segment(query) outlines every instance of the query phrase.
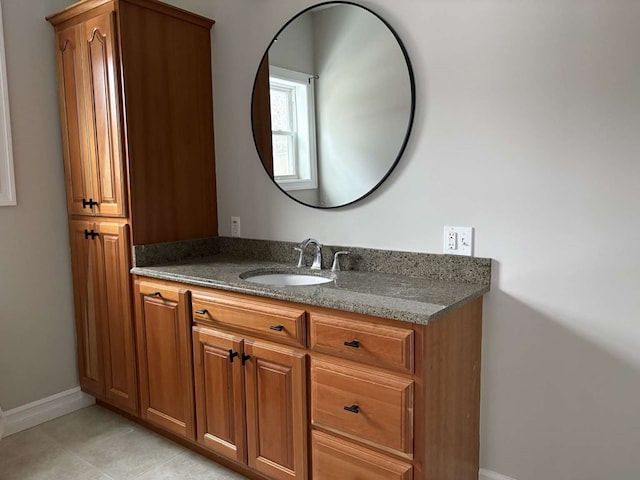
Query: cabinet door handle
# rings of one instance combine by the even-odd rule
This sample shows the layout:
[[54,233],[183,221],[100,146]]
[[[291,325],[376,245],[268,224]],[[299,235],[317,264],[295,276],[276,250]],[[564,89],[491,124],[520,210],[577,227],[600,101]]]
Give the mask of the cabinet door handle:
[[228,350],[229,354],[229,359],[230,363],[233,363],[233,359],[238,356],[239,356],[239,353],[237,352],[235,352],[231,349]]
[[86,229],[84,231],[84,235],[85,239],[88,239],[90,236],[92,240],[96,239],[94,238],[100,235],[92,229],[90,231]]
[[150,297],[161,297],[161,293],[159,292],[151,292],[153,293],[148,293],[147,296]]
[[206,309],[200,309],[202,310],[198,310],[194,313],[201,315],[204,315],[208,313],[208,310]]
[[273,325],[269,327],[271,329],[269,330],[279,331],[283,331],[284,329],[283,325]]
[[242,353],[241,359],[242,365],[243,367],[250,358],[250,355],[248,355],[244,353]]
[[360,408],[357,404],[353,404],[353,405],[344,407],[344,410],[348,411],[352,413],[358,414],[360,410]]
[[344,344],[345,346],[353,348],[359,348],[360,346],[359,342],[358,340],[354,340],[352,341],[345,341]]
[[83,198],[82,203],[83,210],[84,209],[88,207],[91,208],[98,205],[98,202],[93,201],[93,200],[91,197],[87,202],[87,200]]

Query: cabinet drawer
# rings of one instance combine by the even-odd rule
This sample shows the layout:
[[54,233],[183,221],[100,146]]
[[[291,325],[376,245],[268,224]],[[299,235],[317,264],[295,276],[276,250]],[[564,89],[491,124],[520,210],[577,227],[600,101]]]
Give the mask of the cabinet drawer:
[[273,304],[237,297],[214,294],[204,294],[197,292],[192,293],[192,313],[194,322],[229,327],[247,332],[252,335],[275,340],[279,342],[304,347],[306,343],[306,338],[305,324],[306,312],[302,309]]
[[312,432],[312,458],[313,472],[312,479],[317,480],[365,480],[413,480],[413,468],[411,464],[394,459],[385,455],[351,443],[321,432],[316,431]]
[[412,373],[414,357],[413,349],[414,341],[414,335],[413,330],[404,328],[377,324],[322,314],[310,313],[310,342],[313,350],[395,370]]
[[414,383],[411,379],[399,378],[363,368],[357,368],[351,365],[330,362],[314,359],[311,366],[311,407],[312,425],[321,427],[353,437],[367,443],[411,455],[413,451],[413,395]]

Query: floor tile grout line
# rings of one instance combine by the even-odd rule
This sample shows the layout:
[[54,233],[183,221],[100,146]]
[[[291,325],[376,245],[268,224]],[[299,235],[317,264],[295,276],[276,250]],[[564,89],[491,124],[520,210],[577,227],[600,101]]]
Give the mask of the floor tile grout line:
[[69,450],[70,455],[71,454],[86,464],[92,467],[98,472],[102,475],[107,477],[110,480],[117,480],[97,466],[90,462],[85,459],[76,452],[72,450]]
[[177,458],[182,455],[186,455],[189,451],[183,451],[177,453],[170,458],[163,462],[155,465],[133,477],[128,480],[134,480],[138,479],[152,471],[165,465],[166,465]]
[[[184,452],[178,452],[171,456],[167,460],[162,462],[163,463],[156,464],[140,472],[133,477],[125,477],[129,480],[134,480],[158,467],[164,465],[178,456]],[[104,471],[98,466],[94,464],[83,458],[80,453],[75,453],[80,457],[86,462],[98,469],[102,474],[107,475],[110,479],[115,480],[122,480],[120,477],[116,478]],[[148,429],[144,427],[142,427],[138,430],[155,435],[158,435],[159,438],[164,439],[163,437]],[[132,430],[124,432],[120,432],[119,435],[123,436],[132,434],[138,426],[134,424],[134,428]],[[117,435],[110,435],[108,438],[111,439]]]
[[[44,435],[56,445],[64,452],[70,454],[79,459],[84,463],[94,468],[103,475],[107,477],[111,480],[118,480],[110,474],[106,472],[101,468],[88,460],[80,453],[76,451],[76,447],[71,447],[67,445],[61,445],[57,440],[47,433],[43,431],[40,432]],[[101,441],[108,439],[112,439],[117,436],[124,436],[132,434],[136,430],[151,434],[164,440],[164,438],[146,427],[137,425],[132,423],[130,430],[110,433],[100,438]],[[148,473],[153,470],[162,466],[168,463],[181,455],[185,455],[189,451],[177,451],[163,462],[156,464],[141,472],[134,477],[133,477],[128,480],[134,480]]]
[[[71,424],[67,426],[63,423],[59,426],[55,425],[48,429],[42,424],[32,428],[38,431],[36,435],[47,449],[51,446],[55,451],[54,456],[61,458],[68,455],[78,462],[79,475],[83,465],[92,468],[91,475],[100,475],[100,480],[135,480],[150,476],[152,477],[168,468],[169,463],[187,461],[191,455],[200,456],[196,453],[144,426],[129,421],[121,422],[112,422],[99,414],[100,407],[93,411],[99,413],[94,418],[90,412],[83,418],[69,418]],[[109,467],[107,463],[101,466],[97,465],[91,461],[91,456],[86,457],[80,452],[84,451],[83,446],[92,441],[109,441],[119,443],[119,437],[124,438],[128,435],[134,435],[134,432],[142,433],[149,436],[172,444],[175,448],[166,450],[157,460],[142,471],[136,471],[132,469],[108,473],[103,467]],[[84,439],[80,437],[75,441],[65,441],[74,438],[74,434],[86,429],[91,424],[94,428],[89,433],[89,438]],[[220,478],[217,471],[212,471],[212,480],[216,479],[227,478],[224,474]],[[153,442],[154,446],[150,449],[162,448],[161,443]],[[94,425],[98,421],[105,421],[104,428],[102,424]],[[94,456],[93,459],[99,462],[99,458]],[[35,458],[30,453],[30,458]],[[86,421],[86,426],[82,423]]]
[[[77,456],[81,458],[86,462],[93,465],[85,459],[75,450],[77,447],[64,444],[42,429],[40,433],[41,433],[54,443],[57,447],[67,452],[73,453]],[[100,437],[101,441],[120,435],[125,435],[131,433],[135,429],[132,423],[131,429],[124,431],[114,431],[110,433],[106,433],[105,435]]]

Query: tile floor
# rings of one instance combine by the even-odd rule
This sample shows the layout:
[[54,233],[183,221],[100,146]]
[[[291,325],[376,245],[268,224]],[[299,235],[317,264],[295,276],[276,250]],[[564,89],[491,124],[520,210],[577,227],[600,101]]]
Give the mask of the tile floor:
[[114,413],[101,407],[94,405],[35,427],[4,438],[0,442],[0,480],[202,480],[245,480],[244,476],[237,474]]

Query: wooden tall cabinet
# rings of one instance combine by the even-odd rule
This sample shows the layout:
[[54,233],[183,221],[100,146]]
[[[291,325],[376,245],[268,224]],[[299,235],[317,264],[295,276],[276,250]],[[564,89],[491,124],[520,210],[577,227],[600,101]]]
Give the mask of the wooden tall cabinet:
[[61,127],[73,272],[79,372],[81,387],[101,400],[135,414],[139,412],[137,385],[137,371],[130,275],[131,246],[217,236],[210,32],[213,21],[154,0],[83,0],[47,18],[55,30]]

